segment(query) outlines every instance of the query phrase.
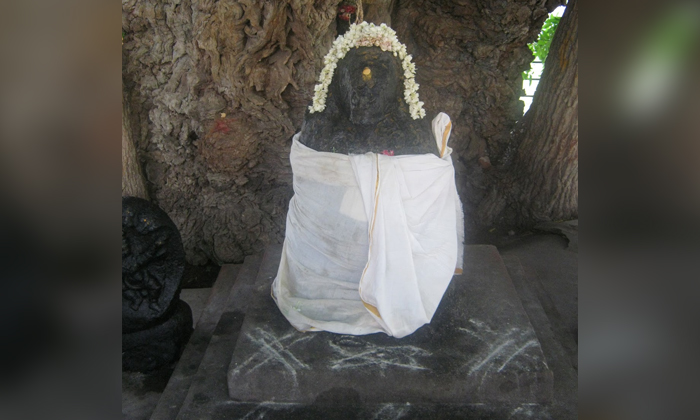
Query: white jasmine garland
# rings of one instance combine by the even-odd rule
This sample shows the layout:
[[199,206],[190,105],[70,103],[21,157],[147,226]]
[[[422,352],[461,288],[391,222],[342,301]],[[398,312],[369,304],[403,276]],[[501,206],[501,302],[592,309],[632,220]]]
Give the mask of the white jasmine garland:
[[411,117],[415,119],[423,118],[426,114],[423,108],[423,102],[418,99],[418,85],[415,81],[415,65],[412,61],[412,56],[407,53],[406,46],[398,41],[395,31],[384,24],[377,26],[371,23],[363,22],[359,24],[353,24],[345,34],[338,37],[334,42],[330,50],[324,58],[324,67],[320,73],[318,83],[314,89],[315,93],[312,104],[309,108],[310,113],[319,112],[325,110],[328,89],[339,60],[343,58],[351,48],[378,46],[384,51],[390,51],[402,61],[402,67],[404,71],[404,100],[408,104]]

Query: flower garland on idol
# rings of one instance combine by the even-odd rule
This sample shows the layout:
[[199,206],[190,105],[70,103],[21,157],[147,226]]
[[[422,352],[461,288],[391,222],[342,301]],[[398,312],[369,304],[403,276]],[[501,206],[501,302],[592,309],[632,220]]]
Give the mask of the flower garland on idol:
[[390,51],[401,59],[404,72],[404,98],[409,107],[410,115],[415,120],[426,116],[422,101],[419,101],[418,92],[419,85],[415,82],[415,65],[412,61],[412,56],[407,53],[406,46],[398,41],[395,31],[384,24],[377,26],[371,23],[363,22],[359,24],[353,24],[345,34],[338,37],[334,42],[330,50],[324,59],[324,66],[319,77],[319,83],[314,87],[315,92],[312,104],[309,108],[310,113],[319,112],[325,110],[328,89],[339,60],[343,58],[351,48],[377,46],[383,51]]

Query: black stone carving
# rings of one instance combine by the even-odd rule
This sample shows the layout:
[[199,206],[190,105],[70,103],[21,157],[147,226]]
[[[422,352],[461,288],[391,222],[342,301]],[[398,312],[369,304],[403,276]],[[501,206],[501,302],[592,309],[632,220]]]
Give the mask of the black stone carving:
[[192,316],[190,307],[178,298],[185,266],[184,251],[180,235],[175,225],[165,212],[149,201],[134,197],[122,197],[122,370],[149,371],[167,365],[177,359],[192,330]]
[[339,61],[330,85],[324,111],[311,113],[307,109],[299,141],[314,150],[347,154],[359,154],[369,152],[381,153],[385,151],[398,155],[405,154],[422,154],[431,153],[438,155],[437,146],[431,132],[430,121],[427,117],[416,120],[411,119],[408,106],[404,100],[403,68],[399,59],[390,52],[383,51],[377,47],[361,47],[352,49]]
[[166,213],[157,206],[146,200],[134,197],[124,197],[122,201],[122,327],[125,332],[139,330],[154,324],[163,317],[173,300],[179,298],[180,285],[184,270],[184,250],[178,230]]
[[143,330],[122,334],[122,369],[128,371],[149,372],[165,366],[178,359],[183,348],[189,338],[192,331],[192,313],[190,307],[181,300],[177,300],[173,306],[172,315],[163,322],[152,327]]

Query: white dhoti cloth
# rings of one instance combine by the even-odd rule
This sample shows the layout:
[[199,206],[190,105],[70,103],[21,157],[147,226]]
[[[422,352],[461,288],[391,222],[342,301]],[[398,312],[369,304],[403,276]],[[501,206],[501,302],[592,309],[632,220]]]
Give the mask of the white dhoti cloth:
[[397,337],[404,337],[430,321],[453,275],[461,273],[463,249],[463,212],[456,190],[454,171],[447,142],[451,127],[449,117],[441,112],[433,121],[433,132],[442,158],[431,154],[391,156],[380,154],[347,155],[315,151],[298,142],[299,133],[294,136],[290,157],[293,174],[294,195],[290,202],[286,225],[286,233],[279,270],[272,286],[272,295],[281,311],[294,327],[302,331],[326,330],[331,332],[357,335],[381,332]]

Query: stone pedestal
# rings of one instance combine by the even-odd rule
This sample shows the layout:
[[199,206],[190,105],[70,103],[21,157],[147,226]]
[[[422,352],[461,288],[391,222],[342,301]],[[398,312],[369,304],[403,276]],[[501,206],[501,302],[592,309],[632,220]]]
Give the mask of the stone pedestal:
[[255,289],[232,358],[228,373],[229,397],[235,401],[257,403],[270,402],[310,404],[326,395],[342,394],[349,398],[358,398],[365,403],[486,403],[499,402],[511,404],[542,403],[551,401],[553,376],[546,363],[538,340],[499,255],[496,249],[490,246],[471,246],[466,249],[464,275],[454,277],[431,323],[424,326],[408,337],[397,339],[381,334],[351,336],[320,332],[301,333],[291,327],[279,312],[269,295],[269,288],[259,287]]

